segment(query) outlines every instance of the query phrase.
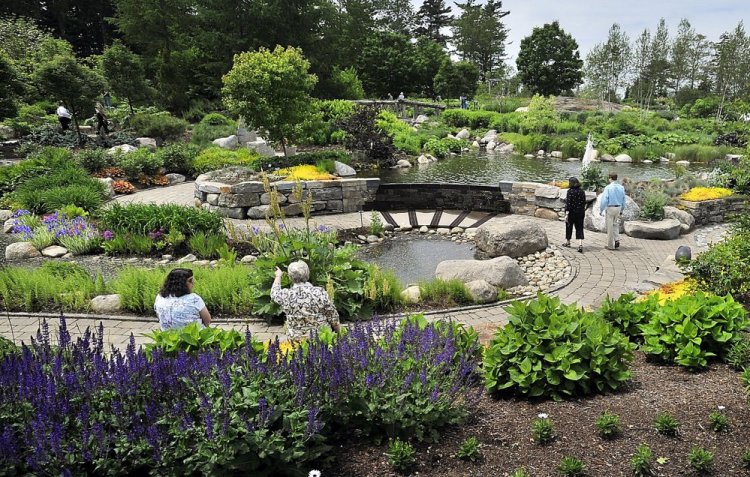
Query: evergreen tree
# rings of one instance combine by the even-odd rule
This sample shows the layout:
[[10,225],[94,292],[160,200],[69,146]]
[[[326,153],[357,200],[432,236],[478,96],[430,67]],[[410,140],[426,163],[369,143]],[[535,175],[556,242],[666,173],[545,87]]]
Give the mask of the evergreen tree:
[[717,114],[717,119],[721,118],[724,104],[729,100],[750,93],[750,38],[745,31],[743,22],[741,20],[733,31],[723,33],[715,46],[715,51],[712,65],[716,93],[721,96],[721,105]]
[[449,27],[452,21],[451,8],[446,6],[444,0],[425,0],[417,13],[419,26],[416,30],[417,34],[431,39],[445,48],[449,37],[442,32],[445,28]]
[[106,49],[102,56],[102,69],[111,89],[116,95],[126,99],[131,112],[133,113],[133,102],[144,99],[148,96],[148,85],[145,80],[145,76],[141,59],[127,48],[120,41],[115,41],[112,46]]
[[14,69],[10,59],[0,49],[0,84],[4,85],[0,90],[0,120],[10,117],[14,117],[17,111],[16,102],[23,90],[22,86]]
[[501,19],[511,12],[502,10],[502,2],[497,0],[490,0],[484,5],[475,4],[475,0],[467,0],[467,2],[455,4],[462,10],[460,16],[455,20],[453,30],[453,42],[457,51],[463,60],[470,61],[476,64],[479,68],[482,79],[488,78],[496,68],[501,67],[505,54],[505,42],[507,38],[507,31]]
[[582,71],[583,62],[580,58],[577,41],[561,28],[557,21],[534,29],[531,35],[522,40],[517,61],[518,73],[523,84],[532,92],[546,96],[559,94],[570,91],[582,82]]

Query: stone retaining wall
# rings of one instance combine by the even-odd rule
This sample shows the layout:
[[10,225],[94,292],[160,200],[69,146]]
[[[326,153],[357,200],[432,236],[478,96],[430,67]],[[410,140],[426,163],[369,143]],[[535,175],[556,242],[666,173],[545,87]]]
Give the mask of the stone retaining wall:
[[[532,216],[552,220],[564,220],[565,214],[565,201],[568,189],[562,189],[558,187],[534,182],[500,182],[500,187],[511,206],[510,212],[514,214]],[[596,193],[586,191],[587,199],[590,203],[596,199]]]
[[726,222],[734,215],[747,210],[748,202],[749,198],[745,196],[735,196],[727,198],[697,202],[679,200],[679,207],[692,215],[695,219],[696,225],[703,225]]
[[[205,180],[200,177],[195,181],[195,192],[196,204],[225,217],[240,219],[264,219],[270,207],[270,194],[266,192],[261,181],[249,181],[232,184]],[[304,197],[311,193],[313,202],[312,211],[313,215],[353,212],[365,209],[367,204],[373,202],[380,182],[378,178],[368,178],[364,179],[346,179],[319,181],[307,181],[301,182]],[[295,183],[282,181],[270,184],[279,192],[279,203],[286,216],[295,216],[302,215],[302,208],[292,193]]]
[[447,209],[468,210],[507,213],[511,213],[511,205],[504,196],[503,192],[499,186],[487,185],[452,184],[430,183],[396,183],[392,184],[381,184],[377,191],[375,202],[370,206],[376,210],[435,209]]

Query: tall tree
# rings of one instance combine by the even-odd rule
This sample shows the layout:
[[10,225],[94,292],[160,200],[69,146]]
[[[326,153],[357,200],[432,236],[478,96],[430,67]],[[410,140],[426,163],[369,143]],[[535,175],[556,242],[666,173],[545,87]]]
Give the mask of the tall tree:
[[148,85],[145,79],[144,69],[140,58],[126,47],[120,41],[116,41],[104,51],[101,61],[104,74],[108,82],[110,87],[116,95],[126,99],[130,109],[133,114],[133,102],[145,99],[148,95]]
[[445,0],[425,0],[417,13],[418,25],[416,32],[417,34],[431,39],[445,48],[449,37],[442,31],[449,27],[452,21],[451,8],[445,5]]
[[605,98],[610,102],[616,101],[618,91],[625,86],[624,83],[631,60],[632,52],[629,38],[616,22],[610,29],[607,42],[595,46],[587,56],[586,61],[586,75],[591,85],[601,98]]
[[474,62],[479,67],[482,79],[487,78],[497,68],[502,64],[505,54],[505,44],[508,32],[501,20],[511,12],[502,10],[502,1],[496,0],[488,0],[485,5],[479,5],[473,0],[467,0],[466,3],[455,3],[462,12],[454,22],[453,31],[453,42],[457,51],[463,60]]
[[381,11],[380,22],[384,28],[390,31],[407,35],[412,35],[416,27],[417,17],[412,5],[411,0],[383,0],[383,7]]
[[678,27],[677,33],[672,45],[670,58],[671,70],[672,87],[675,92],[679,91],[685,81],[688,81],[691,69],[691,53],[697,34],[687,19],[682,19]]
[[311,99],[309,95],[318,79],[309,73],[310,64],[303,56],[300,50],[292,47],[284,48],[277,46],[274,52],[263,48],[256,52],[247,52],[236,55],[232,69],[223,78],[223,99],[229,110],[244,118],[250,127],[268,130],[271,139],[280,141],[286,155],[287,151],[286,146],[287,140],[292,139],[299,123],[304,119],[310,109]]
[[517,61],[518,72],[522,83],[532,92],[544,95],[556,95],[570,91],[582,82],[582,70],[583,62],[580,58],[577,41],[560,27],[559,23],[557,21],[534,29],[532,34],[522,40]]
[[16,102],[23,91],[23,89],[10,59],[0,49],[0,84],[4,85],[0,90],[0,120],[10,117],[14,117],[17,111]]
[[443,64],[434,78],[434,90],[444,98],[456,98],[462,95],[472,98],[477,88],[477,83],[479,79],[479,70],[473,63],[464,61],[454,63],[447,59]]
[[750,40],[744,28],[744,24],[741,20],[733,31],[723,33],[718,43],[716,43],[713,64],[714,80],[716,92],[721,96],[721,105],[717,114],[717,118],[721,118],[723,107],[726,101],[750,92]]
[[669,82],[671,65],[669,60],[670,56],[671,45],[669,39],[669,32],[664,17],[659,22],[657,29],[654,35],[650,50],[650,57],[649,64],[647,68],[647,75],[650,80],[649,100],[655,96],[666,96]]
[[688,76],[687,80],[689,84],[689,89],[696,89],[701,82],[706,82],[708,73],[707,70],[709,65],[712,48],[711,44],[707,39],[705,35],[700,34],[696,34],[693,38],[688,54]]
[[651,54],[651,32],[645,28],[636,40],[635,45],[633,67],[633,71],[635,79],[635,84],[630,88],[630,92],[640,106],[644,104],[644,99],[647,95],[648,85],[646,77]]

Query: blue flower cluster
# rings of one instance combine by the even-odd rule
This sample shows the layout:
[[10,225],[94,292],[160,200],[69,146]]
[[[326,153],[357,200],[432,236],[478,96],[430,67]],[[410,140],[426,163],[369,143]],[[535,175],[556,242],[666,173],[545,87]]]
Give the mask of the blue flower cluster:
[[[44,216],[41,222],[42,226],[46,228],[46,231],[54,233],[54,238],[59,239],[62,237],[77,237],[87,239],[93,239],[99,237],[99,233],[96,228],[83,217],[68,218],[65,214],[54,212],[54,213]],[[18,234],[23,234],[24,241],[33,239],[36,229],[30,226],[23,217],[31,215],[29,211],[23,210],[18,210],[13,215],[16,219],[11,233]]]
[[248,345],[253,341],[248,331],[244,347],[223,353],[215,349],[169,355],[154,350],[150,359],[135,344],[133,336],[124,354],[114,349],[105,354],[102,325],[73,342],[61,317],[58,346],[51,346],[46,321],[31,344],[0,360],[0,467],[11,474],[64,475],[245,475],[288,467],[302,468],[319,458],[333,441],[349,439],[353,430],[370,435],[407,435],[426,439],[439,427],[458,422],[480,391],[474,356],[479,343],[462,346],[451,327],[378,321],[352,326],[347,333],[334,339],[314,335],[290,352],[277,341],[268,347]]

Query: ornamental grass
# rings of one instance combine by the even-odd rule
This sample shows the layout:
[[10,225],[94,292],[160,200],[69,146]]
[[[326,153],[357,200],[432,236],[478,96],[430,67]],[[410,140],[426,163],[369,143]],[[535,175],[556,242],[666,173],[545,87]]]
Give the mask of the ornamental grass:
[[695,187],[680,196],[682,200],[697,202],[720,199],[734,195],[731,189],[716,187]]
[[[451,327],[377,321],[350,327],[347,333],[328,341],[311,334],[305,346],[287,352],[286,359],[279,359],[281,344],[275,340],[265,351],[249,345],[223,352],[214,346],[194,352],[165,353],[153,348],[149,356],[131,340],[126,350],[104,351],[104,326],[73,341],[61,316],[57,343],[51,343],[47,322],[43,323],[35,341],[0,358],[0,467],[6,475],[151,475],[172,476],[195,475],[295,475],[312,467],[332,445],[347,442],[354,431],[374,439],[399,438],[421,440],[434,440],[441,428],[461,422],[481,390],[477,383],[477,364],[473,357],[477,342],[462,348]],[[244,342],[253,342],[247,331]]]

